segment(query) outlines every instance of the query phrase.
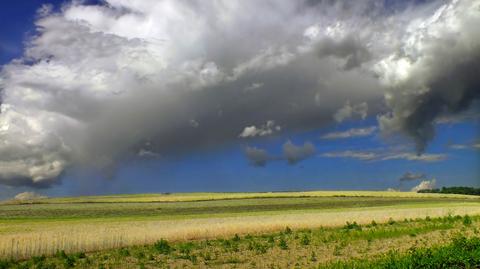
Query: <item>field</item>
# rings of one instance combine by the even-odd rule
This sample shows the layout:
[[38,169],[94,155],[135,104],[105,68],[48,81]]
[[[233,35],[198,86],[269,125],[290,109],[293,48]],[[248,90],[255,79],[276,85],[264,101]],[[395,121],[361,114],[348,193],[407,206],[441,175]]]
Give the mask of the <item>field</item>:
[[0,204],[0,259],[16,261],[17,266],[40,268],[36,263],[56,265],[60,268],[75,266],[81,268],[157,268],[211,267],[226,268],[292,268],[298,264],[299,268],[322,266],[337,261],[376,257],[394,249],[404,251],[412,247],[431,247],[446,244],[459,233],[465,236],[477,236],[479,227],[480,199],[474,196],[388,192],[280,192],[276,193],[207,193],[126,195],[41,199],[33,201],[8,201]]

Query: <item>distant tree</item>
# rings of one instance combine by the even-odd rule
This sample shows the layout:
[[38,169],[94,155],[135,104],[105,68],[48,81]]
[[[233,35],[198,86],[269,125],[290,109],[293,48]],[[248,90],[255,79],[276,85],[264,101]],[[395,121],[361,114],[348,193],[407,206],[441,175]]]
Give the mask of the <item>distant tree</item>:
[[459,194],[472,195],[476,195],[480,196],[480,188],[466,187],[459,186],[455,186],[453,187],[443,187],[440,189],[429,189],[419,190],[418,193],[433,193],[452,194]]

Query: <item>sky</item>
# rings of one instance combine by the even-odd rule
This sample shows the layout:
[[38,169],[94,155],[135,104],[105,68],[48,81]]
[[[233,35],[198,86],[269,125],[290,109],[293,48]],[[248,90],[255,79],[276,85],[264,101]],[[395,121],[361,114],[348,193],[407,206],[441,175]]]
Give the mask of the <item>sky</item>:
[[288,191],[321,189],[342,190],[415,190],[448,186],[480,186],[480,28],[480,0],[439,1],[310,1],[199,1],[147,0],[61,1],[27,0],[1,3],[0,13],[0,199],[8,199],[22,192],[31,191],[50,196],[87,195],[125,193],[184,192]]

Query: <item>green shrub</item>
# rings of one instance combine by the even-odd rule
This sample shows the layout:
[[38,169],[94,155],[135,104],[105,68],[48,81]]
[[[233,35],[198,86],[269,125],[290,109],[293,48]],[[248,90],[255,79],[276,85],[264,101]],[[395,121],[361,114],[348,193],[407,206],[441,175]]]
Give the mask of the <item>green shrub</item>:
[[67,257],[63,259],[63,264],[65,268],[69,268],[74,267],[75,263],[75,257],[73,256],[67,256]]
[[310,243],[310,238],[307,234],[303,234],[302,239],[301,237],[300,244],[303,245],[309,245]]
[[11,268],[12,263],[8,261],[0,260],[0,269],[6,269]]
[[258,242],[254,241],[250,241],[247,247],[248,250],[250,250],[254,251],[258,254],[263,254],[267,252],[268,246],[269,245],[262,244]]
[[273,244],[275,243],[275,241],[274,237],[270,235],[267,240],[268,243]]
[[[179,244],[178,247],[179,252],[186,255],[190,255],[194,247],[194,244],[191,242],[187,242],[185,243]],[[226,240],[224,241],[228,242],[230,241]]]
[[345,226],[344,227],[345,230],[360,230],[358,231],[362,230],[361,226],[354,221],[355,222],[351,223],[347,221]]
[[394,252],[390,252],[378,259],[372,260],[365,259],[361,260],[357,259],[348,261],[342,261],[326,265],[327,268],[342,268],[371,269],[381,269],[385,268],[400,269],[410,269],[419,268],[426,269],[449,268],[480,268],[480,238],[476,237],[469,239],[462,237],[457,237],[449,245],[430,248],[412,248],[405,254]]
[[57,251],[55,255],[55,256],[60,259],[64,259],[67,258],[67,255],[64,250],[59,251],[61,250]]
[[125,257],[130,256],[130,254],[129,250],[125,248],[120,248],[122,249],[119,249],[118,253],[120,254],[118,255]]
[[469,215],[465,215],[463,218],[463,224],[466,226],[470,226],[473,222],[470,216]]
[[162,239],[158,241],[154,244],[154,247],[156,251],[157,251],[161,254],[167,254],[171,253],[173,249],[172,248],[168,242],[167,240]]
[[75,256],[77,259],[82,259],[86,258],[86,254],[83,252],[78,252],[80,253],[76,253]]
[[288,245],[285,239],[283,238],[281,238],[279,242],[279,246],[282,250],[286,250],[288,249]]

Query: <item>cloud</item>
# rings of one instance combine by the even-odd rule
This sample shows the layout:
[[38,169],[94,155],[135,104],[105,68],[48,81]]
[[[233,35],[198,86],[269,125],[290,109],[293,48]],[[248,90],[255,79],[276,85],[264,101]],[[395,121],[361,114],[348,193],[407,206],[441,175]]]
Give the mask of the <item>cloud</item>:
[[377,127],[374,126],[363,128],[353,128],[345,131],[328,133],[320,137],[323,139],[339,139],[357,137],[361,137],[368,136],[375,132],[377,129]]
[[259,167],[263,167],[270,161],[275,161],[286,160],[289,165],[294,165],[310,157],[314,156],[316,150],[314,145],[310,142],[306,142],[302,145],[296,145],[294,144],[289,140],[283,144],[282,149],[282,156],[276,156],[269,154],[266,150],[248,146],[245,149],[245,154],[251,165]]
[[331,158],[349,158],[356,159],[364,161],[377,161],[400,160],[416,161],[427,162],[437,162],[442,161],[447,159],[447,154],[426,154],[426,153],[419,155],[413,153],[403,152],[398,153],[394,152],[385,152],[363,151],[356,151],[348,150],[346,151],[329,152],[321,154],[322,157]]
[[455,150],[466,150],[471,149],[475,150],[476,149],[480,149],[480,144],[478,143],[471,143],[467,144],[450,144],[449,143],[448,148]]
[[426,179],[426,175],[422,173],[417,173],[407,172],[399,178],[399,180],[400,182],[409,181],[423,180]]
[[436,179],[431,179],[433,180],[425,180],[421,182],[416,186],[411,189],[412,192],[417,192],[421,190],[427,190],[434,189],[436,186]]
[[352,105],[351,106],[350,101],[347,101],[344,106],[337,111],[334,115],[333,118],[334,116],[335,121],[339,122],[339,123],[351,118],[357,115],[362,119],[366,119],[368,111],[368,107],[367,103],[364,102],[359,104]]
[[480,23],[479,1],[447,1],[438,6],[435,12],[408,23],[402,36],[398,43],[398,48],[376,64],[377,72],[383,84],[389,89],[385,96],[386,102],[391,112],[380,117],[379,121],[381,129],[385,132],[402,132],[414,139],[418,152],[423,152],[427,144],[435,135],[435,120],[443,116],[455,114],[468,110],[471,106],[480,96],[480,81],[476,70],[480,70],[480,29],[471,26]]
[[255,147],[246,147],[245,152],[245,154],[249,161],[251,165],[255,166],[264,167],[268,161],[272,160],[273,158],[268,154],[266,150],[257,148]]
[[381,160],[391,160],[400,159],[412,161],[433,162],[443,161],[447,159],[447,155],[445,154],[420,154],[422,155],[411,153],[399,153],[397,154],[393,154],[382,157]]
[[47,196],[44,196],[40,194],[33,192],[23,192],[16,195],[15,195],[14,199],[16,200],[23,201],[32,200],[48,198]]
[[314,145],[310,142],[306,142],[302,145],[298,146],[294,144],[290,141],[290,140],[283,144],[283,157],[287,160],[289,164],[293,165],[314,155],[316,150]]
[[245,86],[245,91],[249,91],[261,88],[264,84],[262,83],[255,82],[250,85],[246,87]]
[[265,136],[270,135],[281,130],[281,126],[275,125],[275,121],[271,120],[270,120],[258,128],[253,125],[251,126],[245,127],[241,134],[240,133],[239,137],[244,138],[260,136]]
[[[361,43],[363,42],[357,39],[352,35],[337,40],[330,37],[324,39],[317,43],[317,52],[320,57],[324,57],[331,56],[341,58],[345,60],[345,62],[342,68],[345,70],[350,70],[356,67],[358,67],[363,63],[371,59],[371,54],[368,50],[365,44]],[[306,32],[307,36],[312,37],[312,31]]]
[[[162,156],[187,154],[198,149],[238,142],[239,132],[254,123],[264,123],[272,120],[287,133],[321,128],[335,121],[366,118],[367,114],[378,115],[381,130],[386,133],[401,132],[415,139],[419,151],[423,150],[427,141],[433,137],[433,121],[442,115],[453,115],[465,110],[478,95],[479,31],[478,1],[427,2],[412,9],[406,4],[394,12],[381,1],[239,1],[199,3],[192,1],[133,1],[107,0],[95,5],[84,5],[82,1],[67,2],[58,12],[42,9],[35,22],[36,32],[26,43],[23,56],[3,66],[0,73],[0,184],[16,186],[47,187],[58,183],[67,169],[77,167],[111,170],[117,163],[137,158],[146,141],[151,141],[150,152],[161,152]],[[371,105],[384,99],[387,103],[386,112],[382,105]],[[262,90],[244,90],[258,85]],[[301,155],[290,158],[295,163]],[[263,128],[253,125],[255,132]]]
[[399,192],[400,190],[399,189],[391,188],[387,188],[386,191],[389,192]]
[[[352,53],[320,58],[317,49],[318,40],[306,39],[303,35],[305,29],[319,22],[319,15],[329,9],[347,19],[354,15],[364,22],[369,19],[354,14],[367,8],[356,6],[352,10],[327,3],[318,3],[308,8],[306,2],[249,1],[215,2],[199,5],[194,2],[170,1],[127,1],[110,0],[98,5],[83,5],[81,1],[67,2],[59,12],[41,11],[35,23],[38,32],[27,42],[23,57],[3,66],[0,76],[1,101],[0,126],[0,183],[9,185],[48,186],[59,182],[66,169],[77,166],[109,170],[121,161],[137,158],[146,140],[151,142],[150,152],[161,152],[163,157],[172,154],[186,154],[197,149],[221,144],[236,143],[238,132],[253,122],[266,122],[273,119],[277,126],[288,126],[287,132],[319,128],[330,123],[335,110],[345,102],[344,97],[360,103],[379,98],[383,95],[377,79],[361,66],[349,68],[348,72],[338,67],[338,59],[352,57]],[[325,35],[338,18],[331,15],[323,18],[320,34]],[[253,129],[257,137],[264,133],[261,126]],[[250,87],[262,90],[243,90]],[[246,43],[251,38],[259,41]]]
[[373,152],[368,152],[356,151],[346,150],[348,151],[330,152],[324,153],[321,155],[322,157],[333,158],[351,158],[361,160],[373,160],[378,158],[377,154]]
[[138,153],[138,156],[142,158],[157,158],[161,155],[160,154],[150,151],[146,149],[140,149]]
[[457,150],[466,149],[468,148],[468,146],[463,144],[452,144],[448,146],[449,148]]

